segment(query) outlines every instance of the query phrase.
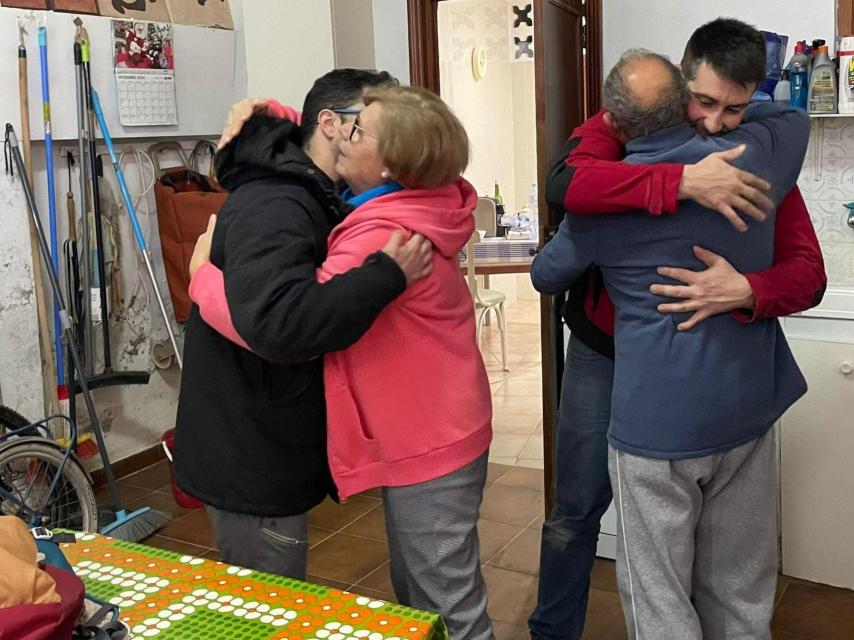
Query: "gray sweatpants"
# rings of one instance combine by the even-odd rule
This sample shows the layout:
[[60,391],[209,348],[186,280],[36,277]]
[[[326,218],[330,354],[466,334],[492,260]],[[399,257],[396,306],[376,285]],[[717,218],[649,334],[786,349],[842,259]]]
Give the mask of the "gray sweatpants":
[[635,456],[609,447],[609,466],[618,516],[617,575],[630,640],[769,640],[777,577],[777,484],[774,428],[763,436],[725,453],[684,460],[662,460]]
[[222,561],[229,564],[301,580],[305,579],[307,566],[308,542],[308,512],[284,517],[263,517],[224,511],[208,506],[207,513],[213,528],[215,541]]
[[480,565],[477,523],[487,471],[488,452],[457,471],[427,482],[405,486],[383,488],[385,516],[390,555],[391,577],[399,602],[408,606],[441,613],[452,640],[487,640],[493,638],[492,627],[486,611],[487,595]]

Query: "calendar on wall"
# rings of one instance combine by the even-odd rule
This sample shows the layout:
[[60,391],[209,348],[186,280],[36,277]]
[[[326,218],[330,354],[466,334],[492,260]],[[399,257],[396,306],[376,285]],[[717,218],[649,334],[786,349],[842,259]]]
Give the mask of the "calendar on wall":
[[114,59],[120,121],[123,126],[159,126],[178,125],[174,67],[173,28],[171,24],[125,20],[112,20]]

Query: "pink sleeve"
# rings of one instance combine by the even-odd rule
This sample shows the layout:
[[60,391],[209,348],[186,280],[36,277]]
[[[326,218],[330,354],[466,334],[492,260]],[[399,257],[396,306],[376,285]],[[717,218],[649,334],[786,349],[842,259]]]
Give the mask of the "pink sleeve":
[[196,271],[191,280],[189,288],[189,295],[192,301],[198,305],[201,317],[207,324],[227,339],[244,348],[251,351],[247,344],[238,333],[233,325],[225,294],[223,272],[211,263],[207,261]]
[[268,99],[267,112],[269,116],[288,120],[300,126],[302,116],[301,112],[291,107],[285,105],[274,99]]
[[335,233],[331,239],[326,260],[317,270],[316,275],[318,282],[323,283],[329,280],[334,276],[344,273],[354,268],[362,266],[367,257],[383,248],[388,242],[392,232],[397,229],[405,230],[407,237],[403,240],[407,240],[412,232],[397,226],[378,226],[375,220],[367,224],[354,226],[340,233]]

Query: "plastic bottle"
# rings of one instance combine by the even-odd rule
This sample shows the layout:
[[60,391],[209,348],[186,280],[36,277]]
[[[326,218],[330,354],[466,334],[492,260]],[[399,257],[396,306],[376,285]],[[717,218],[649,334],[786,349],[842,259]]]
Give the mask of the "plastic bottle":
[[839,113],[854,114],[854,36],[848,36],[841,39],[840,45],[837,54],[839,57],[839,76],[838,91],[839,95],[838,110]]
[[790,105],[794,107],[806,110],[808,106],[809,88],[809,77],[810,59],[805,53],[805,44],[799,41],[795,49],[795,54],[791,60],[789,76],[790,80]]
[[789,73],[787,70],[783,70],[781,79],[777,84],[775,88],[773,97],[775,102],[789,103],[791,95]]
[[530,227],[533,239],[537,237],[539,224],[538,219],[538,194],[537,183],[531,183],[528,205],[530,212]]
[[809,87],[809,112],[817,114],[830,114],[837,113],[838,93],[837,80],[835,68],[828,54],[828,48],[825,44],[819,47],[819,52],[815,59],[813,71],[810,78]]
[[811,45],[811,73],[815,64],[815,60],[818,56],[820,52],[820,48],[825,45],[826,45],[826,41],[823,39],[813,39]]

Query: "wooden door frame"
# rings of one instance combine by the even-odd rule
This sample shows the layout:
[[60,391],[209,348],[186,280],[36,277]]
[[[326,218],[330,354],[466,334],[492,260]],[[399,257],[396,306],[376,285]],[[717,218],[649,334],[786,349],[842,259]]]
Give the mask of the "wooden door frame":
[[[439,78],[438,27],[437,6],[442,0],[407,0],[409,40],[410,74],[410,84],[427,88],[436,93],[440,91]],[[598,112],[601,106],[602,60],[602,0],[586,0],[584,14],[587,24],[584,41],[587,51],[585,63],[585,110],[588,117]]]

